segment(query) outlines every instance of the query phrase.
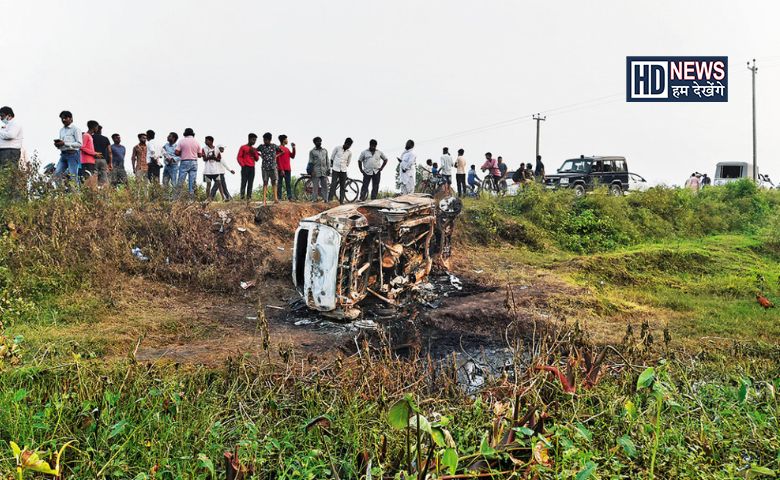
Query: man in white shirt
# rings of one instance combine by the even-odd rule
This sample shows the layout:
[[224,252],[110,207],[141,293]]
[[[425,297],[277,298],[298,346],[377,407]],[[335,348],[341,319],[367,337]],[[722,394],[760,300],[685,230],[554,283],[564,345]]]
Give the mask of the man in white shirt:
[[11,107],[3,106],[0,110],[0,120],[3,124],[0,124],[0,168],[4,168],[8,166],[14,166],[18,167],[21,156],[21,152],[23,139],[23,133],[22,128],[15,119],[14,113]]
[[339,201],[342,205],[345,201],[346,185],[348,167],[351,160],[351,153],[350,148],[353,143],[352,138],[346,138],[343,145],[334,148],[331,158],[332,166],[332,179],[328,198],[331,202],[335,195],[337,185],[339,188]]
[[11,107],[3,106],[0,110],[0,170],[3,176],[9,176],[6,180],[7,184],[9,198],[16,198],[22,186],[23,181],[20,177],[19,173],[22,148],[23,134],[21,126],[16,122],[14,113]]
[[458,150],[458,156],[456,160],[456,181],[458,193],[458,197],[463,197],[466,193],[466,161],[464,157],[465,152],[462,148]]
[[453,160],[450,154],[449,155],[448,147],[443,147],[443,152],[440,158],[440,170],[439,172],[442,177],[444,181],[444,193],[449,196],[450,192],[452,176]]
[[405,147],[405,151],[398,160],[400,164],[399,181],[400,179],[401,194],[407,194],[414,193],[416,174],[416,155],[413,151],[414,145],[414,140],[408,140]]
[[147,178],[150,183],[160,184],[160,177],[162,166],[161,162],[162,152],[159,146],[157,146],[155,139],[155,132],[152,130],[147,130],[146,134],[147,140],[146,144],[147,146],[146,152],[147,174]]
[[361,153],[358,159],[358,166],[363,176],[363,183],[360,194],[360,201],[366,200],[368,193],[369,183],[371,183],[371,200],[376,199],[378,195],[381,173],[386,165],[388,160],[384,153],[377,149],[378,142],[372,138],[369,143],[369,148]]

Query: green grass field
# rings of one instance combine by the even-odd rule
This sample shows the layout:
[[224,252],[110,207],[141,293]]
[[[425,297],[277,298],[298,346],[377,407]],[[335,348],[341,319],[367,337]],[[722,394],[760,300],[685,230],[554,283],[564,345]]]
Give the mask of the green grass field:
[[[759,291],[774,301],[780,299],[780,241],[777,192],[758,191],[747,183],[694,194],[662,188],[620,199],[599,194],[576,200],[567,192],[527,191],[515,198],[468,201],[457,235],[458,262],[499,284],[543,282],[564,288],[548,297],[575,328],[553,334],[539,346],[546,353],[530,365],[574,366],[572,393],[548,372],[521,368],[512,376],[494,375],[479,395],[468,395],[457,385],[451,366],[434,369],[422,359],[400,359],[387,350],[311,363],[301,357],[271,362],[271,354],[233,358],[218,367],[139,362],[115,351],[123,320],[111,312],[128,300],[108,294],[132,277],[207,292],[214,277],[192,275],[187,259],[141,267],[120,255],[132,242],[166,242],[187,228],[184,209],[172,220],[164,201],[150,207],[127,191],[108,198],[49,198],[1,209],[0,293],[0,478],[53,478],[25,463],[20,473],[10,441],[38,453],[54,467],[58,450],[71,441],[61,456],[61,478],[160,479],[227,478],[224,452],[236,453],[238,469],[253,469],[252,478],[366,478],[453,478],[773,478],[780,472],[780,362],[778,310],[761,308],[754,297]],[[183,329],[176,311],[147,311],[137,327],[169,334]],[[587,383],[586,353],[600,352],[610,345],[596,382]],[[190,246],[197,255],[212,255],[206,232]],[[106,221],[93,221],[97,209]],[[70,213],[52,216],[66,206]],[[415,421],[417,412],[429,421]]]

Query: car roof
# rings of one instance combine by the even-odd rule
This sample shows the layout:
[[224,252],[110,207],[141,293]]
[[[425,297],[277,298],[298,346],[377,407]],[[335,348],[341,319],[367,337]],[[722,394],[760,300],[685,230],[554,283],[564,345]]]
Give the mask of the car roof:
[[601,161],[608,160],[619,160],[626,161],[625,157],[621,156],[582,156],[580,157],[570,158],[565,161],[572,160],[603,160]]

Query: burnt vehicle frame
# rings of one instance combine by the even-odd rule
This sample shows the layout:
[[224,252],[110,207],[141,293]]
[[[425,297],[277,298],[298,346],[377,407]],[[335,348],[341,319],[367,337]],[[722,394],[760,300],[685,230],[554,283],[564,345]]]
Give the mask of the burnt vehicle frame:
[[293,283],[309,308],[337,318],[354,318],[360,314],[358,304],[370,295],[392,305],[397,305],[405,293],[427,278],[435,264],[445,266],[451,252],[451,237],[455,219],[463,206],[457,197],[448,197],[438,201],[428,194],[410,194],[395,197],[342,205],[302,220],[295,234],[292,264]]

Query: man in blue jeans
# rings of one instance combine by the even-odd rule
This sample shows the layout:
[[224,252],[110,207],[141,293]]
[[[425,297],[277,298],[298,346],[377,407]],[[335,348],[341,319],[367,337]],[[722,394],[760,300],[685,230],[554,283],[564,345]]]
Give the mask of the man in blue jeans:
[[70,179],[75,180],[77,187],[79,183],[78,171],[80,166],[80,151],[82,144],[82,133],[77,127],[73,125],[73,117],[71,112],[63,110],[60,114],[60,118],[63,125],[59,133],[59,138],[54,140],[54,146],[60,150],[60,158],[54,174],[55,178],[61,178],[67,169],[67,171]]
[[194,131],[190,128],[186,128],[183,134],[184,138],[180,140],[174,153],[181,158],[178,172],[177,187],[181,188],[185,178],[188,177],[188,190],[191,197],[194,194],[197,171],[197,159],[202,157],[202,150],[195,137]]

